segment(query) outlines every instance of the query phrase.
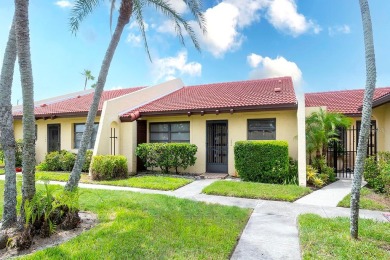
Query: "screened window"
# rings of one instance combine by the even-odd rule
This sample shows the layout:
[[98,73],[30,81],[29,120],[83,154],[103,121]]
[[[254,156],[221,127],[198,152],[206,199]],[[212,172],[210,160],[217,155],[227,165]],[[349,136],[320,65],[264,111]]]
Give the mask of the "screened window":
[[[74,148],[76,149],[80,148],[81,141],[83,133],[85,129],[85,125],[84,123],[82,124],[75,124],[74,127]],[[87,147],[89,149],[93,149],[94,147],[95,142],[99,124],[94,122],[92,135],[89,143]]]
[[272,119],[252,119],[248,120],[248,140],[275,140],[276,138],[276,119],[274,118]]
[[190,142],[190,122],[174,122],[172,123],[150,123],[150,143],[173,142]]

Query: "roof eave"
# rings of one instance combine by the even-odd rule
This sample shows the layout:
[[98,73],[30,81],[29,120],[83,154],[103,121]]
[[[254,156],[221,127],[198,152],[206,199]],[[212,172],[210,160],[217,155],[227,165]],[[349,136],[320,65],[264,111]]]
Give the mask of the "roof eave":
[[[45,120],[47,119],[66,118],[83,117],[87,117],[88,115],[88,111],[84,111],[80,112],[62,113],[43,114],[35,114],[35,119],[37,120],[41,119]],[[16,115],[12,117],[15,119],[22,119],[23,117],[23,115]],[[96,116],[100,116],[101,114],[101,110],[99,110],[96,115]]]
[[[215,114],[218,110],[218,114],[222,113],[251,112],[260,111],[268,111],[291,110],[295,110],[299,107],[297,103],[288,103],[284,104],[269,105],[257,106],[233,107],[228,107],[196,109],[184,109],[180,110],[160,111],[144,112],[140,112],[141,116],[163,116],[167,115],[171,116],[186,115],[194,115]],[[120,117],[121,122],[130,122],[134,121],[129,115]]]

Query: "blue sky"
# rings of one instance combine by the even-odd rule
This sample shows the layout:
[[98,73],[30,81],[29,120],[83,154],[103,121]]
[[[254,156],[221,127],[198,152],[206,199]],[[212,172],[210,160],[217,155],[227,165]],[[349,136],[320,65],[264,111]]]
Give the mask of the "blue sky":
[[[186,85],[190,85],[291,75],[297,87],[306,92],[363,88],[365,83],[365,71],[363,39],[360,12],[358,1],[322,0],[208,0],[203,2],[205,15],[207,19],[208,35],[198,35],[203,52],[198,52],[187,38],[185,47],[180,44],[169,21],[153,9],[147,9],[144,16],[147,29],[147,36],[153,63],[150,62],[143,48],[138,28],[131,21],[125,30],[111,66],[105,89],[152,85],[177,77],[181,78]],[[71,34],[69,28],[69,18],[73,0],[30,0],[31,49],[35,89],[35,96],[37,100],[67,93],[82,90],[84,85],[83,70],[88,68],[97,77],[110,37],[108,0],[102,2],[92,15],[85,20],[76,36]],[[378,74],[377,87],[390,86],[390,31],[388,26],[390,22],[390,1],[369,1],[372,15]],[[3,0],[0,4],[0,63],[3,55],[14,10],[13,0]],[[172,5],[188,19],[192,19],[182,0],[168,0]],[[13,104],[22,98],[19,76],[16,72],[13,91]]]

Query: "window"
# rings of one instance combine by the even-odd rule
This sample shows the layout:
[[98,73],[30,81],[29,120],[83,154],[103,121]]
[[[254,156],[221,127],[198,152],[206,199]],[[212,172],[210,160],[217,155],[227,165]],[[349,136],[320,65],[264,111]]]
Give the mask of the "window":
[[173,123],[150,123],[150,143],[173,142],[190,142],[190,122],[175,122]]
[[[84,123],[82,124],[75,124],[74,127],[74,148],[76,149],[80,148],[82,136],[85,129],[85,125]],[[94,147],[95,142],[99,124],[98,123],[94,123],[93,128],[91,139],[87,147],[89,149],[93,149]]]
[[276,138],[276,119],[274,118],[272,119],[252,119],[248,120],[248,140],[275,140]]

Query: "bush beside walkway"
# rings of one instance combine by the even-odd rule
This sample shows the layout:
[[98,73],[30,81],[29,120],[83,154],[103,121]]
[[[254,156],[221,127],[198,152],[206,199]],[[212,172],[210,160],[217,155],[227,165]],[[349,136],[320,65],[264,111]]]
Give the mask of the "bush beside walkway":
[[228,181],[217,181],[206,187],[202,192],[206,194],[212,195],[216,195],[236,197],[244,198],[261,199],[268,200],[287,201],[291,202],[296,200],[301,197],[310,193],[311,191],[309,188],[292,185],[285,185],[269,184],[248,182]]

